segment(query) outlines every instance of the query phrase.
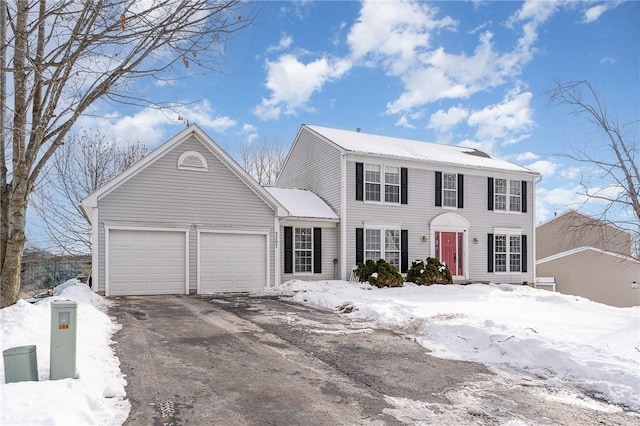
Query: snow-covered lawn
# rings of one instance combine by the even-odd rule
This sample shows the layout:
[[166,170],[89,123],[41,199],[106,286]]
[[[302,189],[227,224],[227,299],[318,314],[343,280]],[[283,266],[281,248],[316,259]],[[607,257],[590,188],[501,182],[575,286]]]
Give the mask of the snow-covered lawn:
[[[494,368],[530,374],[552,385],[576,387],[596,397],[640,413],[640,308],[614,308],[584,299],[521,286],[501,285],[436,286],[424,287],[407,284],[402,288],[377,289],[368,285],[340,281],[318,282],[289,281],[278,288],[258,293],[285,296],[301,303],[333,310],[344,315],[376,322],[382,326],[413,335],[436,356],[482,362]],[[0,311],[0,345],[2,350],[16,346],[37,345],[39,381],[4,384],[4,366],[0,371],[0,425],[120,425],[127,417],[131,406],[125,398],[125,381],[119,368],[119,362],[110,346],[112,335],[118,328],[105,313],[107,302],[83,284],[73,283],[56,296],[46,298],[34,305],[23,301]],[[69,298],[78,302],[78,337],[77,360],[79,379],[49,380],[50,301]]]
[[583,298],[534,289],[526,286],[502,285],[437,285],[425,287],[408,284],[401,288],[376,289],[368,285],[341,281],[315,282],[291,281],[280,287],[262,293],[287,295],[297,302],[340,312],[351,317],[373,321],[383,326],[416,336],[417,340],[436,356],[462,360],[477,361],[495,368],[526,372],[552,385],[576,387],[595,397],[629,410],[640,411],[640,307],[618,308],[596,303]]
[[[39,381],[5,384],[4,362],[0,370],[0,425],[121,425],[128,416],[131,404],[125,399],[125,381],[119,367],[119,362],[110,346],[112,334],[119,329],[105,313],[108,302],[94,293],[84,284],[72,280],[59,287],[67,286],[57,296],[47,297],[34,304],[21,300],[14,305],[0,310],[0,349],[29,345],[36,345]],[[51,300],[73,300],[78,302],[77,317],[78,326],[76,367],[79,374],[79,379],[49,380]]]

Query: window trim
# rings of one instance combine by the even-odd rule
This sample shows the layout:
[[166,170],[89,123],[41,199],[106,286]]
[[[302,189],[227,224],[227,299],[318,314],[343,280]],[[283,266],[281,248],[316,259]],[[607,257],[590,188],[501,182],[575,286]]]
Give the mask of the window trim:
[[[521,229],[499,228],[495,228],[493,234],[493,257],[492,261],[493,265],[493,274],[513,274],[526,273],[522,271],[523,256],[523,234]],[[506,236],[505,246],[506,252],[499,252],[506,256],[505,261],[505,266],[506,270],[502,271],[498,271],[497,268],[496,258],[498,253],[497,248],[496,240],[498,236]],[[511,253],[511,238],[516,236],[520,238],[520,253]],[[511,271],[511,258],[512,254],[516,254],[519,255],[519,271]]]
[[[402,175],[404,167],[398,165],[370,162],[363,162],[363,178],[362,182],[363,188],[363,195],[362,200],[366,203],[397,205],[401,205],[403,197],[402,192],[402,184],[403,182]],[[368,199],[367,190],[367,184],[374,184],[379,185],[380,200]],[[379,168],[379,181],[371,181],[367,179],[367,166],[374,166]],[[387,168],[393,168],[397,169],[398,183],[388,183],[386,178]],[[387,186],[392,186],[397,188],[398,201],[386,201],[387,193]]]
[[[292,275],[313,275],[314,267],[314,234],[313,227],[303,226],[294,226],[292,234],[293,244],[292,250],[293,260],[293,266]],[[296,233],[300,229],[306,229],[310,231],[309,236],[311,245],[309,249],[303,249],[297,248]],[[298,258],[296,255],[297,252],[310,252],[310,264],[309,262],[310,271],[298,271]]]
[[[442,209],[458,209],[458,174],[456,173],[442,172]],[[446,205],[445,202],[446,199],[445,194],[447,192],[455,194],[453,199],[455,203],[455,206]],[[445,189],[446,175],[453,176],[454,190],[446,188]]]
[[[196,151],[184,151],[179,157],[177,163],[177,169],[182,170],[189,170],[203,172],[208,172],[208,163],[203,155]],[[199,159],[202,165],[200,166],[196,166],[188,164],[185,164],[186,159],[190,157],[195,157]]]
[[[495,177],[497,178],[493,178],[493,211],[500,213],[510,213],[512,214],[523,213],[523,191],[522,193],[523,188],[522,179],[499,178]],[[506,192],[502,193],[498,193],[496,189],[499,180],[503,180],[506,181],[506,186],[505,188]],[[520,210],[511,210],[511,201],[512,197],[517,197],[519,200]],[[505,196],[505,209],[498,209],[497,197],[500,196]],[[516,195],[511,193],[511,186],[513,182],[518,182],[517,186],[519,190],[519,194]]]
[[[398,251],[389,251],[389,253],[398,253],[398,265],[394,265],[400,272],[402,265],[402,229],[398,226],[365,226],[363,229],[363,261],[372,260],[376,261],[379,259],[383,259],[388,262],[386,244],[386,231],[393,231],[397,232],[398,238]],[[371,230],[375,230],[379,231],[380,239],[380,245],[379,250],[371,250],[367,248],[368,244],[367,231]],[[379,251],[381,256],[377,259],[369,258],[366,253],[373,251]]]

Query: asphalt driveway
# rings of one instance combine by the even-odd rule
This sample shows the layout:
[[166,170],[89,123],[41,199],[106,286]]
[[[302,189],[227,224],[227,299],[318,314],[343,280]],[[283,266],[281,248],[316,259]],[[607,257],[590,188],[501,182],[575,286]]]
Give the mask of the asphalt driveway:
[[562,397],[552,398],[533,380],[496,375],[481,364],[430,357],[426,349],[409,338],[331,313],[272,299],[259,299],[239,296],[211,299],[193,296],[116,297],[110,312],[123,327],[114,337],[116,351],[128,383],[126,390],[133,407],[127,425],[284,425],[435,424],[502,424],[514,420],[544,424],[630,424],[626,415],[562,402]]

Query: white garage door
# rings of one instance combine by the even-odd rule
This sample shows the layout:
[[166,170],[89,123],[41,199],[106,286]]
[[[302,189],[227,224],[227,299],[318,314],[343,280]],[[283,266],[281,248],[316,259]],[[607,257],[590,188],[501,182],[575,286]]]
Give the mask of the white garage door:
[[253,234],[213,233],[200,233],[200,293],[206,294],[220,292],[241,292],[261,289],[266,286],[266,271],[267,267],[266,254],[266,236]]
[[109,230],[109,295],[142,295],[165,294],[185,294],[185,252],[186,236],[185,232],[170,231]]

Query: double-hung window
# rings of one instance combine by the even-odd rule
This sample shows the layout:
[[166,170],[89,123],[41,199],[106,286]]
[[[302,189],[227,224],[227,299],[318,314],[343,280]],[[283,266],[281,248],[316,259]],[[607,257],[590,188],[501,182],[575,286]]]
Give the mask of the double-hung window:
[[381,201],[381,166],[379,165],[365,164],[365,199],[369,201]]
[[442,205],[448,207],[457,207],[457,175],[449,173],[442,173]]
[[522,272],[522,235],[516,234],[494,234],[494,272]]
[[399,269],[400,265],[401,246],[400,242],[401,238],[401,233],[399,229],[366,228],[365,231],[365,260],[371,260],[376,261],[380,259],[384,259],[395,267]]
[[313,269],[312,270],[313,242],[313,228],[309,227],[294,227],[294,261],[295,273],[312,273]]
[[495,184],[494,189],[494,210],[519,212],[522,211],[522,181],[518,180],[512,180],[497,178],[494,181]]
[[521,212],[521,190],[522,186],[521,181],[517,180],[509,180],[509,210],[514,211]]
[[398,203],[400,202],[400,185],[401,181],[400,176],[400,168],[391,166],[385,166],[385,202]]

